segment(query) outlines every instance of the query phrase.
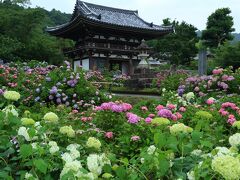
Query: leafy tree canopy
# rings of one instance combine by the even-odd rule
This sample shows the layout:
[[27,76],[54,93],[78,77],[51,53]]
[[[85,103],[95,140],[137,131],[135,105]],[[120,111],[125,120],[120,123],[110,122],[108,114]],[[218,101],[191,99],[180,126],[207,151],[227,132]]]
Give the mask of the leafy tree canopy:
[[178,23],[180,22],[176,21],[172,21],[172,23],[169,18],[163,20],[164,25],[173,25],[175,29],[175,33],[169,34],[160,39],[159,40],[150,42],[150,45],[154,47],[155,51],[158,52],[158,58],[170,61],[171,64],[189,64],[193,57],[195,57],[198,51],[195,45],[198,40],[198,38],[196,32],[197,28],[196,28],[192,25],[185,22]]
[[61,51],[62,48],[67,47],[72,45],[71,41],[64,40],[60,40],[47,34],[44,30],[47,25],[56,25],[56,23],[66,23],[60,20],[67,21],[67,19],[61,19],[60,11],[58,13],[60,18],[57,21],[57,16],[55,11],[53,15],[49,12],[41,8],[25,8],[14,3],[8,3],[5,1],[2,3],[0,3],[0,58],[9,61],[19,60],[22,61],[26,61],[34,59],[42,61],[47,61],[54,64],[58,64],[60,62],[64,59],[63,53]]
[[240,42],[239,42],[235,44],[231,44],[228,42],[218,48],[216,51],[216,55],[214,60],[218,66],[224,67],[233,66],[236,70],[236,68],[240,67]]
[[231,10],[228,8],[220,8],[222,9],[218,9],[208,17],[207,25],[206,30],[203,31],[202,35],[202,39],[205,40],[205,43],[208,47],[215,48],[223,44],[227,40],[232,40],[233,38],[232,34],[230,33],[232,32],[236,29],[233,28],[233,18],[234,17],[230,16]]

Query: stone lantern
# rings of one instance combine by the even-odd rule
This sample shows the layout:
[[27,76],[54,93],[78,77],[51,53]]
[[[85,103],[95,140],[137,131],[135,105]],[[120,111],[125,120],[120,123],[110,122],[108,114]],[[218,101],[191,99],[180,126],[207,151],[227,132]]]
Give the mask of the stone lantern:
[[149,47],[145,42],[145,40],[142,40],[141,44],[136,48],[139,52],[138,58],[141,60],[137,67],[138,68],[142,70],[140,71],[144,74],[146,73],[146,69],[149,69],[149,63],[147,57],[148,59],[149,55],[148,53],[151,48],[149,48]]

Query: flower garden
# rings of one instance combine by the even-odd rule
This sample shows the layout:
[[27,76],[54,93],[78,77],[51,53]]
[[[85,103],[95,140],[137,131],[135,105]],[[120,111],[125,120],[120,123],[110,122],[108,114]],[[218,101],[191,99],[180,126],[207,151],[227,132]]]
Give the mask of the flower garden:
[[102,179],[116,179],[129,180],[141,179],[145,180],[158,179],[222,179],[235,180],[240,179],[240,94],[240,69],[234,70],[230,68],[226,69],[217,68],[208,76],[188,76],[181,80],[178,87],[169,89],[169,84],[173,84],[170,77],[167,82],[158,84],[161,91],[160,99],[152,99],[132,102],[127,98],[112,97],[104,89],[91,83],[99,78],[104,79],[101,75],[95,72],[72,71],[68,62],[62,67],[51,66],[44,63],[29,62],[29,63],[0,65],[0,164],[0,179],[79,179],[83,180]]

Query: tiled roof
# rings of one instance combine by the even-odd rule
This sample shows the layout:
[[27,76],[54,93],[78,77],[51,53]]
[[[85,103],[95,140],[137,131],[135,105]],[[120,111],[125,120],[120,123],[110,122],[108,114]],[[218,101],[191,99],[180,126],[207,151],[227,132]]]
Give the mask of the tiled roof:
[[[65,33],[72,29],[77,28],[77,26],[81,25],[82,20],[86,21],[89,23],[93,23],[97,25],[101,25],[103,27],[109,27],[120,28],[126,30],[133,30],[137,32],[146,33],[153,36],[154,33],[159,35],[160,34],[166,34],[174,31],[172,26],[162,26],[156,25],[152,23],[149,23],[140,18],[137,11],[121,9],[103,6],[89,3],[77,0],[73,14],[70,22],[58,26],[52,27],[47,27],[46,31],[53,35],[57,35],[61,36]],[[67,38],[70,35],[66,35]],[[157,37],[157,35],[154,36]]]
[[128,10],[120,9],[109,7],[99,5],[88,3],[78,0],[76,6],[75,13],[80,14],[92,20],[100,22],[114,25],[130,27],[137,28],[153,30],[168,30],[173,28],[171,27],[167,26],[159,26],[152,23],[149,23],[140,18],[137,11]]

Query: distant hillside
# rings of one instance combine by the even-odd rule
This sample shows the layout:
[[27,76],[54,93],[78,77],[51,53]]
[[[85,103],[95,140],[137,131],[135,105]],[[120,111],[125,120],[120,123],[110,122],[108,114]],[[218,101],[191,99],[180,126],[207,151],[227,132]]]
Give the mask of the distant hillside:
[[51,20],[52,20],[53,23],[54,21],[54,25],[60,25],[66,23],[70,20],[72,15],[71,14],[63,13],[61,11],[54,9],[50,10],[52,11],[46,11],[46,12]]
[[[235,43],[235,42],[239,42],[240,40],[240,33],[233,33],[234,38],[232,42]],[[198,30],[199,31],[196,31],[198,37],[201,37],[202,31]]]
[[233,33],[234,37],[233,43],[234,42],[239,42],[240,40],[240,33]]

